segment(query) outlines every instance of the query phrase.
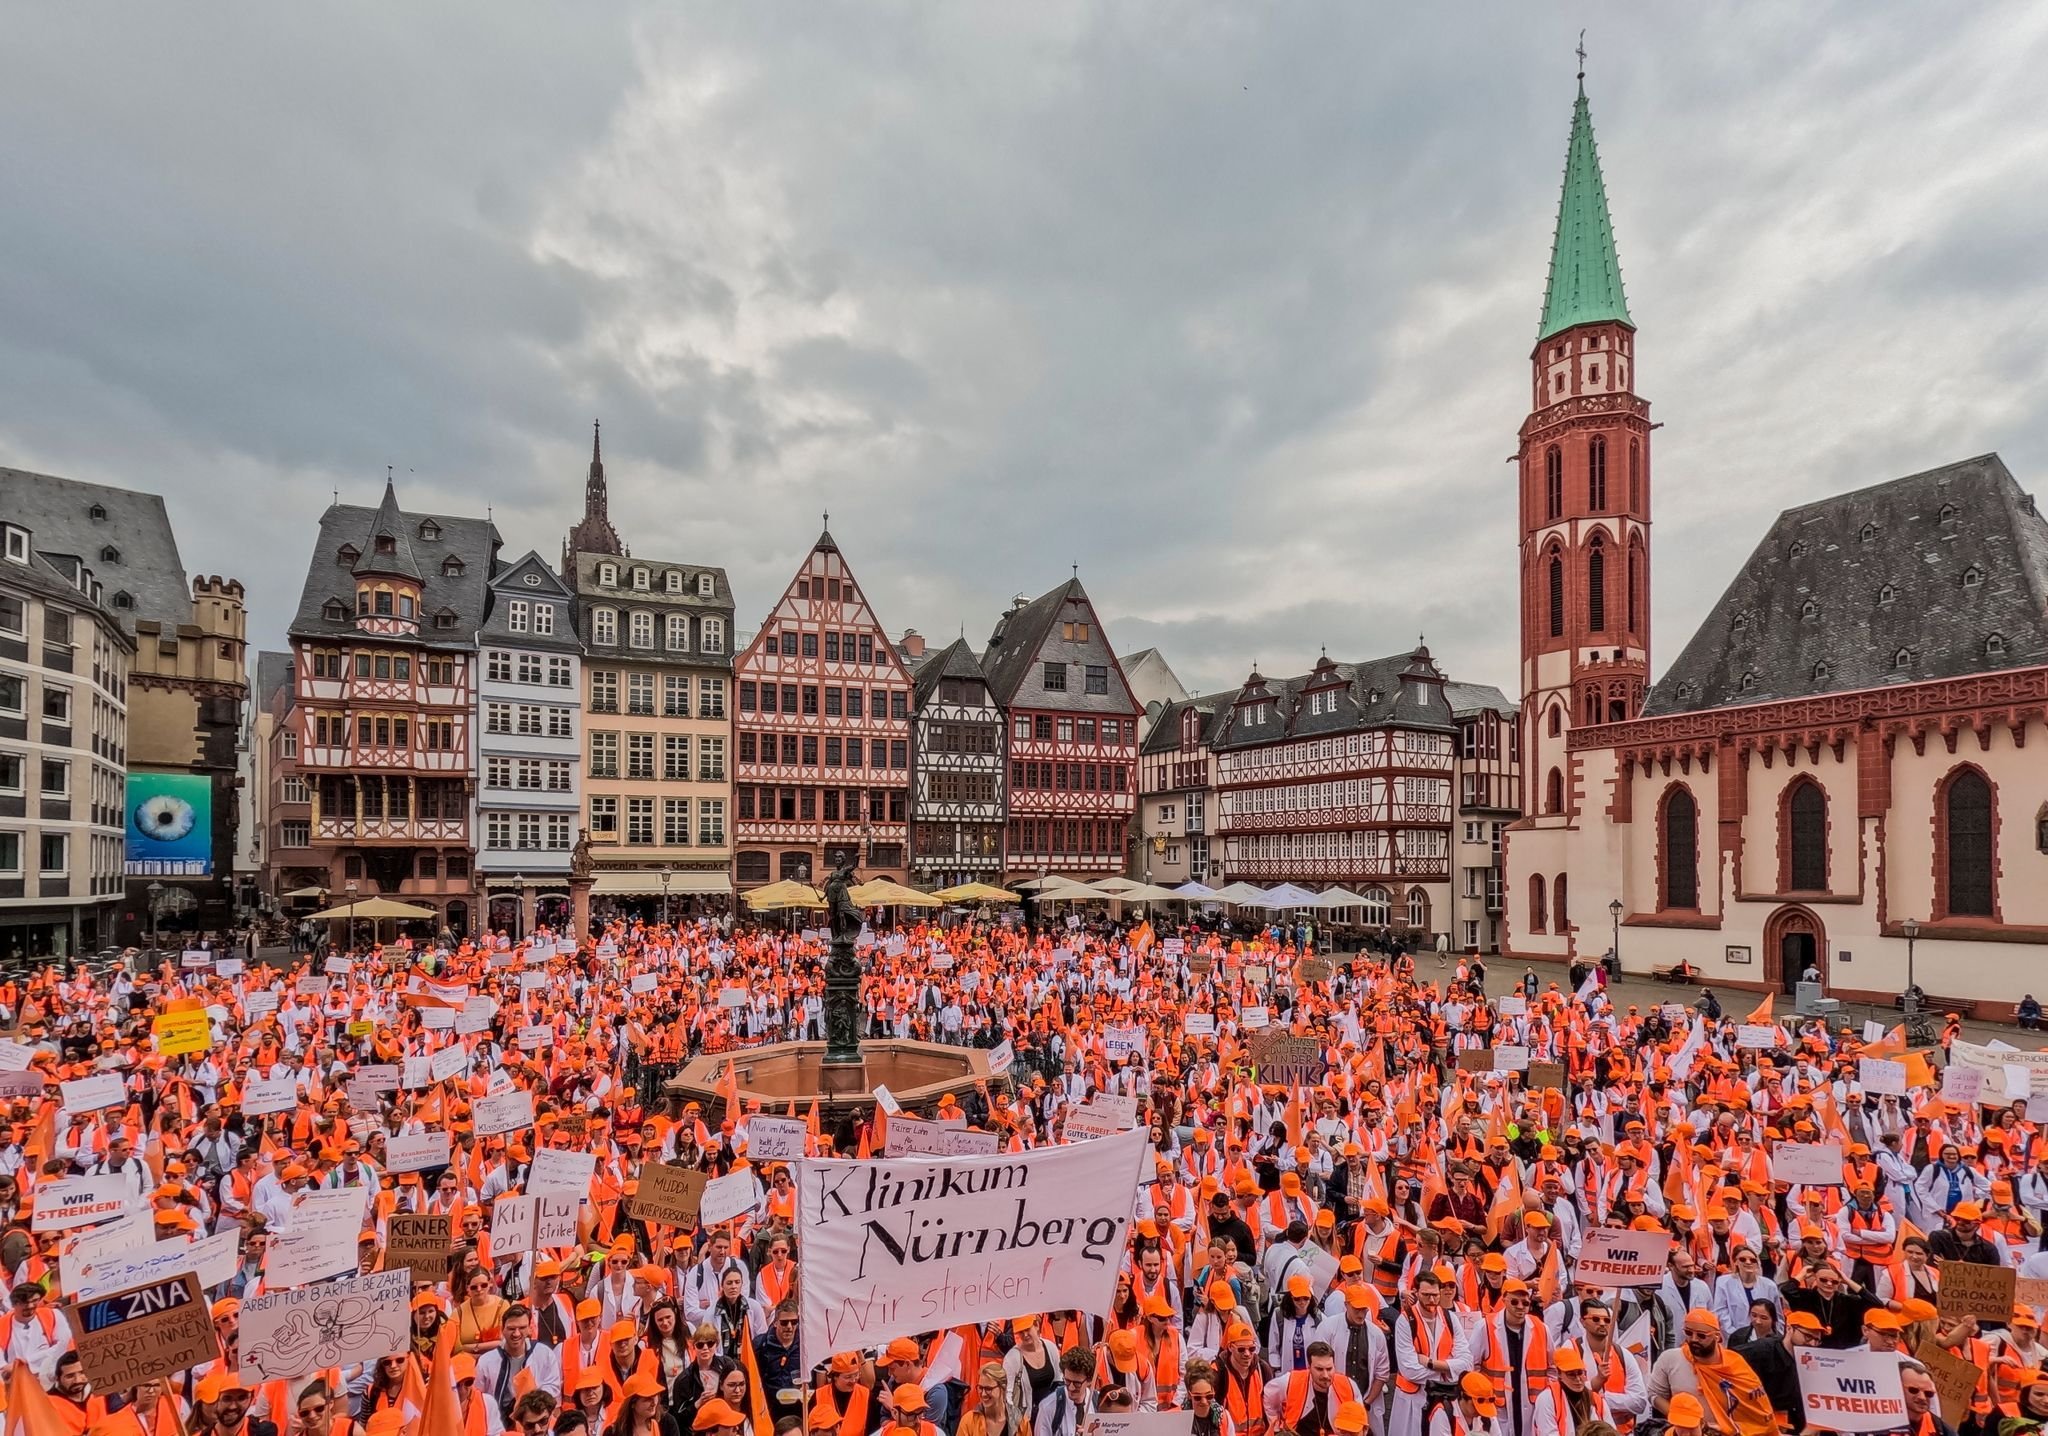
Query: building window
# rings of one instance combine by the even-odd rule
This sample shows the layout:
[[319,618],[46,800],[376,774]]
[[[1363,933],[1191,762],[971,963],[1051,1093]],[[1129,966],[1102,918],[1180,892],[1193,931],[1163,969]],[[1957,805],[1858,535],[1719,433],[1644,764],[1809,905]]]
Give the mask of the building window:
[[630,646],[636,649],[651,650],[655,647],[654,614],[642,611],[636,611],[630,614],[629,623]]
[[615,841],[619,833],[618,798],[610,796],[593,796],[590,800],[590,831],[594,837],[603,837]]
[[507,606],[507,627],[511,633],[525,633],[529,631],[531,606],[528,600],[510,600]]
[[1628,461],[1628,501],[1631,511],[1639,512],[1641,507],[1640,488],[1640,445],[1638,440],[1632,437],[1629,444]]
[[703,736],[698,741],[699,768],[698,775],[700,781],[722,781],[725,777],[725,739],[721,736]]
[[310,822],[306,820],[285,820],[280,825],[279,846],[287,848],[303,848],[310,844]]
[[629,797],[626,802],[626,843],[634,845],[651,845],[655,842],[654,809],[654,798]]
[[1590,511],[1597,512],[1607,509],[1607,444],[1604,436],[1596,435],[1590,438],[1588,444],[1588,502]]
[[1699,905],[1697,833],[1698,827],[1697,805],[1690,792],[1681,786],[1673,786],[1666,795],[1659,827],[1660,859],[1663,907],[1696,910]]
[[1569,931],[1568,900],[1568,874],[1560,873],[1555,878],[1552,885],[1552,910],[1555,931],[1561,935]]
[[632,733],[627,737],[627,765],[626,778],[634,780],[650,781],[655,777],[655,753],[654,734]]
[[590,736],[591,749],[590,764],[590,776],[594,778],[618,778],[619,735],[615,732],[593,732]]
[[699,717],[721,719],[726,716],[724,679],[719,678],[700,678],[698,687],[699,707]]
[[617,611],[606,606],[592,610],[592,642],[601,646],[617,646]]
[[1564,631],[1564,570],[1561,556],[1553,551],[1548,567],[1549,603],[1549,632],[1551,637],[1561,637]]
[[1995,915],[1995,877],[1993,840],[1995,823],[1994,794],[1988,779],[1974,767],[1962,767],[1952,773],[1939,797],[1938,820],[1941,824],[1945,857],[1943,865],[1942,916],[1991,917]]
[[663,805],[663,844],[670,846],[684,846],[690,843],[690,801],[686,799],[665,799]]
[[688,649],[688,619],[686,615],[672,614],[666,616],[664,622],[665,631],[664,646],[671,651],[682,651]]
[[1065,663],[1047,661],[1042,664],[1042,687],[1048,692],[1065,692],[1067,687],[1067,672]]
[[1783,820],[1786,829],[1787,849],[1786,892],[1823,892],[1827,890],[1827,825],[1826,798],[1819,784],[1809,779],[1802,779],[1792,784],[1787,791]]
[[1362,920],[1368,925],[1384,927],[1388,925],[1391,913],[1390,895],[1382,888],[1370,887],[1361,894],[1362,902],[1361,906]]
[[708,617],[701,620],[700,626],[701,642],[701,651],[707,654],[722,654],[725,646],[724,629],[724,621],[719,618]]
[[1529,919],[1531,933],[1539,934],[1547,932],[1547,921],[1546,888],[1545,880],[1539,873],[1530,877]]
[[686,781],[690,775],[690,738],[686,735],[664,735],[663,773],[664,779],[672,781]]
[[71,793],[69,761],[45,758],[41,762],[40,793],[47,797],[66,797]]
[[1553,767],[1549,770],[1546,781],[1544,810],[1546,814],[1561,814],[1564,810],[1564,791],[1562,774],[1558,768]]
[[554,631],[554,622],[555,606],[550,604],[537,602],[532,605],[533,631],[540,635],[551,635]]
[[1092,695],[1106,695],[1108,691],[1108,670],[1106,665],[1088,665],[1084,671],[1085,693]]
[[1592,541],[1587,562],[1587,607],[1589,631],[1596,633],[1606,632],[1605,602],[1605,546],[1603,538],[1596,534]]
[[45,833],[40,836],[39,871],[44,876],[62,876],[68,872],[68,838],[65,834]]

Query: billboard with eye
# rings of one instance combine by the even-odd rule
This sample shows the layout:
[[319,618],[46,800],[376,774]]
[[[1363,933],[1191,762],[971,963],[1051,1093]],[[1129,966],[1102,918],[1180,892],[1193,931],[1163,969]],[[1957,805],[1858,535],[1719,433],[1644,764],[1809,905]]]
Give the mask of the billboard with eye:
[[212,875],[212,781],[210,776],[190,773],[131,771],[126,778],[125,827],[125,869],[130,877],[207,877]]

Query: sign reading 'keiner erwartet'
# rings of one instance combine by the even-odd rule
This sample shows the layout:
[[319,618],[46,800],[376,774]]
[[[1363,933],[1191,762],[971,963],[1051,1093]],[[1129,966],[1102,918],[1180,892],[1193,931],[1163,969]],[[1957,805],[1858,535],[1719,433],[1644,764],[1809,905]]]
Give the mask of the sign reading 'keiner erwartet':
[[804,1350],[825,1356],[943,1327],[1062,1309],[1107,1314],[1151,1136],[1140,1128],[1091,1141],[1016,1154],[875,1161],[810,1160],[798,1164],[799,1236],[805,1262],[802,1308]]

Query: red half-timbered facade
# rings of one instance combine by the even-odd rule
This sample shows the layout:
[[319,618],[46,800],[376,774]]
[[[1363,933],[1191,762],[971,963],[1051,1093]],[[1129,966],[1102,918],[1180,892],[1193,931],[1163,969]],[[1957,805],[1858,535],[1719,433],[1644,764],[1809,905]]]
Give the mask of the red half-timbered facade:
[[403,512],[389,482],[376,510],[340,504],[327,509],[291,636],[294,700],[288,715],[297,740],[297,766],[309,800],[305,865],[321,872],[333,903],[384,896],[432,907],[456,934],[471,931],[474,921],[475,637],[498,536],[488,521]]
[[816,882],[841,861],[855,862],[861,877],[906,880],[912,679],[829,531],[822,532],[768,617],[735,660],[735,886],[742,890],[785,878]]
[[1032,602],[1018,601],[998,622],[982,660],[992,697],[1006,711],[1009,793],[1005,865],[1010,880],[1019,881],[1050,874],[1095,877],[1123,874],[1137,796],[1138,706],[1090,599],[1076,576]]

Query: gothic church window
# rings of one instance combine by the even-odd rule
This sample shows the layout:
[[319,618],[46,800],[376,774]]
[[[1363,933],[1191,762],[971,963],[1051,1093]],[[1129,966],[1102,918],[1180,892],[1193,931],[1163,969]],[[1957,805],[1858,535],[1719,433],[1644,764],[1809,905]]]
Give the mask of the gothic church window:
[[1606,631],[1605,598],[1605,548],[1603,538],[1596,534],[1592,542],[1587,564],[1587,606],[1589,631],[1598,633]]
[[1588,509],[1597,512],[1607,508],[1607,444],[1604,436],[1594,435],[1588,441]]
[[1548,570],[1549,594],[1549,631],[1551,637],[1561,637],[1564,631],[1564,572],[1561,558],[1553,551]]
[[1697,837],[1698,823],[1697,805],[1691,794],[1682,787],[1674,787],[1667,793],[1659,826],[1660,861],[1663,907],[1697,910],[1699,898]]
[[1547,520],[1555,520],[1562,516],[1562,457],[1560,448],[1554,445],[1545,450],[1545,507]]
[[1783,819],[1787,827],[1787,892],[1822,892],[1827,890],[1826,798],[1818,783],[1802,778],[1789,787]]
[[1994,917],[1993,833],[1994,829],[1993,795],[1990,783],[1979,770],[1964,766],[1952,775],[1939,797],[1939,816],[1945,840],[1945,860],[1942,873],[1944,914],[1951,916]]

